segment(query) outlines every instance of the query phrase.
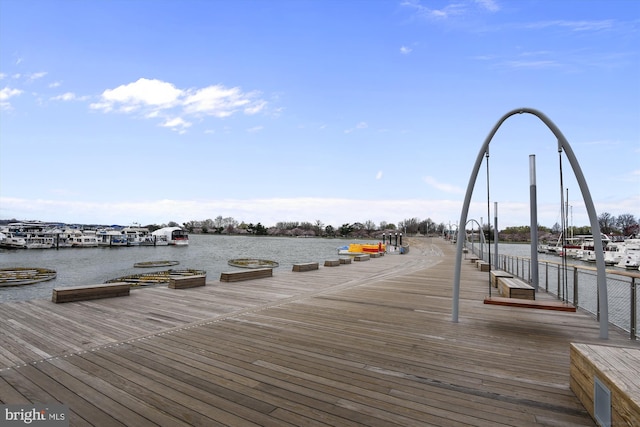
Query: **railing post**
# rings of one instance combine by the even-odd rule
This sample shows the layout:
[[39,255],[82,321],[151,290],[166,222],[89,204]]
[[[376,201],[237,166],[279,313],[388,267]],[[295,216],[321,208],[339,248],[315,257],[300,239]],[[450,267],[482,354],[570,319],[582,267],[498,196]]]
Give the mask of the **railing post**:
[[556,268],[557,272],[557,295],[558,299],[562,299],[564,302],[564,298],[561,298],[561,270],[559,266],[557,264]]
[[573,283],[573,305],[578,308],[578,270],[576,266],[574,266]]
[[545,261],[545,289],[548,294],[549,288],[549,276],[548,263],[549,262]]
[[631,282],[631,294],[630,317],[630,340],[636,340],[637,324],[637,317],[636,294],[636,286],[635,277],[632,277]]

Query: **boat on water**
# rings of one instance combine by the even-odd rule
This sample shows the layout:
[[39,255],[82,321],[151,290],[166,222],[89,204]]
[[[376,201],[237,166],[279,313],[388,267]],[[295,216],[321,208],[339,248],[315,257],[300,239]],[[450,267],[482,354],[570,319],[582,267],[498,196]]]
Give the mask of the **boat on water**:
[[382,243],[374,244],[369,244],[351,243],[351,244],[344,246],[338,248],[338,255],[355,255],[377,253],[382,253],[386,252],[386,245]]
[[122,231],[114,228],[100,228],[96,230],[96,237],[98,242],[98,246],[106,246],[110,247],[127,246],[128,243],[126,235],[124,235]]
[[0,232],[0,248],[11,249],[23,249],[27,247],[26,240],[22,237],[16,236],[12,233],[7,231],[8,232]]
[[636,270],[640,269],[640,239],[628,239],[624,241],[622,255],[619,262],[614,266],[630,270]]
[[189,244],[189,240],[188,233],[180,227],[165,227],[157,230],[151,233],[153,237],[155,237],[157,242],[167,242],[162,244],[181,246],[185,246]]

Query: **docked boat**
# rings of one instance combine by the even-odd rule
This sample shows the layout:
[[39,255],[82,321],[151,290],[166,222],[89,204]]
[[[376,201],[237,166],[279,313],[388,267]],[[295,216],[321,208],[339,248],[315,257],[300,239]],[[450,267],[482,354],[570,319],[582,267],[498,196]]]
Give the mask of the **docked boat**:
[[347,246],[343,246],[338,248],[338,255],[357,255],[361,254],[382,253],[386,252],[387,247],[384,243],[372,244],[366,244],[352,243]]
[[138,224],[134,224],[125,228],[121,231],[126,237],[128,246],[149,246],[153,245],[153,240],[151,237],[149,229],[145,227],[142,227]]
[[110,247],[127,246],[128,244],[127,236],[120,230],[111,228],[107,229],[100,229],[96,230],[96,237],[98,242],[98,246],[106,246]]
[[0,232],[0,248],[11,249],[22,249],[26,248],[26,240],[22,237],[16,236],[12,233],[7,231],[8,232]]
[[[157,230],[151,233],[155,239],[157,244],[164,244],[180,246],[185,246],[189,244],[188,233],[179,227],[165,227]],[[167,243],[160,243],[165,242]]]
[[615,266],[620,268],[624,268],[628,270],[636,270],[640,269],[640,239],[628,239],[624,241],[624,245],[623,254],[619,262]]
[[95,234],[75,234],[69,238],[69,242],[71,243],[71,247],[77,248],[98,247],[98,240]]
[[55,247],[55,238],[53,235],[37,234],[32,234],[34,235],[29,235],[25,238],[26,242],[26,249],[49,249]]

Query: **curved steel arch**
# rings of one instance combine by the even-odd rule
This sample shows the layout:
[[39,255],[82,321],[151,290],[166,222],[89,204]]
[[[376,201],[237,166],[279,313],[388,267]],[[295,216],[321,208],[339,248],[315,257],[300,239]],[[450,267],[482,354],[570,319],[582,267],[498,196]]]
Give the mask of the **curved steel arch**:
[[[608,300],[606,282],[606,277],[603,248],[599,224],[592,198],[582,171],[573,151],[565,137],[556,125],[544,114],[537,110],[529,108],[519,108],[506,113],[496,124],[488,135],[478,154],[468,185],[461,213],[459,224],[466,224],[471,198],[479,170],[484,156],[488,151],[489,144],[499,128],[512,115],[527,113],[536,116],[548,127],[558,140],[558,150],[563,149],[571,165],[582,194],[590,221],[591,229],[594,240],[594,249],[596,253],[597,283],[599,294],[600,320],[600,339],[608,339]],[[459,309],[460,277],[463,243],[458,237],[456,259],[454,275],[452,312],[452,322],[458,322]]]

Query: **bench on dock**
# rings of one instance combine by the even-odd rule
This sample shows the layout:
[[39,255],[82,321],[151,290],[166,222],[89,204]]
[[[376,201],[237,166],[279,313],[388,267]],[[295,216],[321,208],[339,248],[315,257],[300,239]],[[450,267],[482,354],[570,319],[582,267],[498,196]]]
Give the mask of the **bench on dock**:
[[499,297],[488,297],[484,299],[484,304],[506,306],[525,308],[539,309],[548,310],[570,312],[576,312],[576,307],[566,302],[555,300],[535,300],[515,298]]
[[382,253],[378,252],[374,252],[376,253],[370,253],[370,258],[378,258],[382,256]]
[[640,359],[640,349],[571,343],[570,348],[570,387],[592,417],[599,425],[622,426],[635,426],[640,418]]
[[292,271],[297,272],[302,272],[314,270],[318,270],[319,268],[319,263],[315,262],[316,263],[312,262],[310,263],[306,263],[294,264],[292,270]]
[[491,285],[495,288],[497,288],[498,284],[498,279],[501,278],[511,278],[515,277],[512,274],[502,270],[491,270],[490,273],[490,277]]
[[340,264],[340,260],[338,259],[334,259],[332,260],[325,260],[324,265],[326,267],[332,267],[339,266]]
[[476,266],[480,271],[485,272],[489,272],[491,268],[491,265],[488,263],[482,260],[477,260],[476,262]]
[[222,272],[220,276],[220,282],[234,282],[238,281],[251,280],[261,278],[272,277],[273,268],[261,268],[257,269],[252,269],[236,271],[226,272]]
[[368,254],[362,254],[354,256],[354,260],[357,261],[369,261],[370,259],[370,255]]
[[347,258],[340,258],[339,260],[340,264],[350,264],[352,263],[352,259],[349,257]]
[[498,279],[498,290],[503,297],[531,300],[535,300],[535,289],[530,285],[519,279],[513,278],[502,277]]
[[469,257],[466,259],[470,260],[471,263],[474,263],[480,259],[477,256],[473,255]]
[[59,288],[53,288],[52,301],[55,303],[59,303],[79,301],[113,297],[126,296],[130,295],[130,284],[123,282],[116,282],[118,283],[101,284]]
[[172,289],[184,289],[196,287],[205,286],[206,282],[206,275],[194,275],[192,276],[183,276],[171,277],[169,283],[168,287]]

